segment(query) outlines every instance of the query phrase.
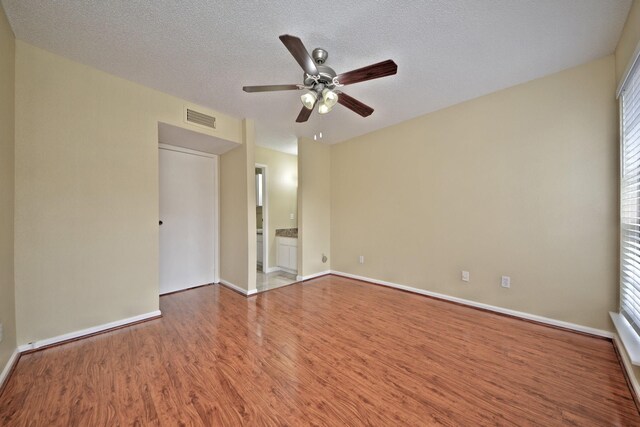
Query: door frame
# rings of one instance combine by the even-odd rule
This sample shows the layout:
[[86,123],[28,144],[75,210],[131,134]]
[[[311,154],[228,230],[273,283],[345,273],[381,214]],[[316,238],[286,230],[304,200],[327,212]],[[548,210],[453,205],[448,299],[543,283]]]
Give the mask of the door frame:
[[[220,181],[219,155],[198,151],[163,143],[159,143],[157,148],[199,156],[205,157],[213,159],[215,169],[214,198],[214,206],[213,211],[214,217],[214,257],[213,261],[214,277],[214,283],[220,283],[220,211],[219,207]],[[158,161],[158,174],[160,173],[159,166],[159,158]],[[160,189],[158,185],[158,196],[160,193]]]
[[269,225],[268,221],[269,217],[268,200],[269,200],[268,193],[268,165],[259,163],[255,163],[255,169],[262,169],[263,203],[263,207],[262,211],[263,219],[263,224],[262,228],[263,232],[263,261],[262,270],[265,274],[269,272],[268,264],[269,264]]

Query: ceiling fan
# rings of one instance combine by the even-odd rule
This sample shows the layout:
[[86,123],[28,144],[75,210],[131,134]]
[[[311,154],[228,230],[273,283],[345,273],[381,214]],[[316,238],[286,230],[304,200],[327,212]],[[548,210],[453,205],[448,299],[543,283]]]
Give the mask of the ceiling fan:
[[303,106],[296,120],[299,123],[307,121],[316,104],[318,104],[318,114],[325,114],[332,110],[333,106],[338,103],[364,117],[371,115],[375,110],[338,89],[343,86],[396,74],[397,66],[394,61],[388,60],[344,73],[338,74],[331,68],[325,65],[328,55],[326,50],[319,48],[313,49],[311,56],[299,38],[291,35],[280,35],[280,39],[304,71],[303,84],[268,85],[258,86],[244,86],[243,91],[248,92],[263,92],[293,90],[306,90],[301,99]]

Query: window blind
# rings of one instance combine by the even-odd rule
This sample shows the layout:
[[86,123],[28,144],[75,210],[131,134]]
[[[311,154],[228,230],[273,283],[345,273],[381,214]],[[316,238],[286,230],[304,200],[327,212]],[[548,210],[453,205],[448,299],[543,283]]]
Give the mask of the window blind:
[[621,95],[621,188],[620,196],[621,224],[621,272],[620,307],[621,313],[629,322],[638,334],[640,334],[640,69],[636,62],[624,85]]

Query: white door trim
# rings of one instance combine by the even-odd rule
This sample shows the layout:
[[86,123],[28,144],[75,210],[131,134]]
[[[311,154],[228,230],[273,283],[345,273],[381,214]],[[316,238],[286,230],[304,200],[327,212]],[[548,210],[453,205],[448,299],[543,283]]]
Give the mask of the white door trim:
[[214,188],[215,193],[214,198],[214,216],[215,214],[214,229],[215,236],[214,245],[214,283],[220,283],[220,203],[219,199],[220,191],[220,178],[219,155],[214,155],[214,162],[216,173],[215,177],[216,181]]
[[218,155],[202,152],[182,147],[175,146],[163,143],[159,143],[158,145],[160,149],[163,149],[173,151],[200,156],[204,157],[213,158],[217,158]]

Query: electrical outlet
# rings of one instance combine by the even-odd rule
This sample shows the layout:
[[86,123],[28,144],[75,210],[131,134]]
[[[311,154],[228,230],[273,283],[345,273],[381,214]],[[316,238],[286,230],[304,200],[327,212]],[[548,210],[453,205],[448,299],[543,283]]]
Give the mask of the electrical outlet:
[[511,280],[512,279],[508,276],[502,276],[501,279],[501,286],[504,288],[510,288]]
[[3,325],[4,324],[0,323],[0,342],[2,342],[3,338]]
[[364,264],[364,257],[365,256],[361,255],[359,257],[359,262],[360,264]]
[[290,213],[290,220],[293,220],[294,218],[294,213]]
[[470,278],[470,275],[468,271],[462,271],[462,278],[461,276],[462,281],[467,282],[469,282]]

